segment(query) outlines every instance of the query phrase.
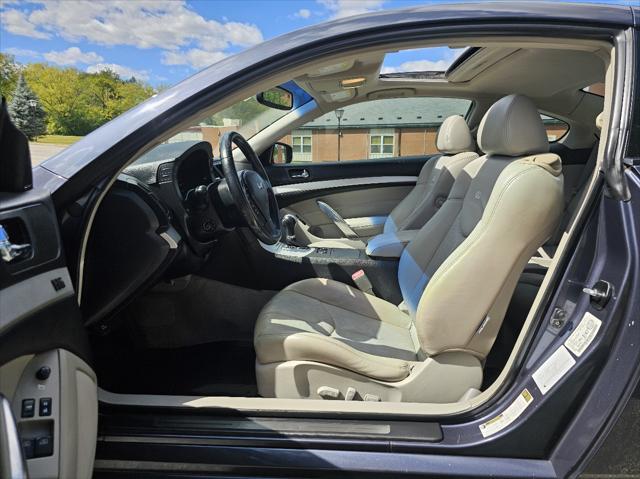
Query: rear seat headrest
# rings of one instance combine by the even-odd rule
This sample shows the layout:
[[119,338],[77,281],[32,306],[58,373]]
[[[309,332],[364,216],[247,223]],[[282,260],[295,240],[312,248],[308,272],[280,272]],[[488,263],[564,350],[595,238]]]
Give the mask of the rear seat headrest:
[[485,114],[480,124],[478,132],[478,142],[481,150],[488,155],[522,156],[532,154],[548,152],[549,146],[546,132],[538,111],[533,102],[526,96],[514,94],[502,98],[492,105]]
[[436,139],[436,147],[441,153],[450,154],[456,154],[464,152],[471,152],[475,151],[475,143],[465,119],[459,115],[453,115],[446,118],[439,128]]

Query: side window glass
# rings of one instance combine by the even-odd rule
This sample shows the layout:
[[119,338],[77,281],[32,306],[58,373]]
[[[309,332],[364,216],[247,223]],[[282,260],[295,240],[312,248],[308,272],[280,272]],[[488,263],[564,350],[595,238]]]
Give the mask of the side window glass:
[[551,143],[559,140],[565,136],[569,129],[568,124],[561,120],[545,115],[540,114],[542,120],[547,134],[548,140]]
[[457,115],[465,116],[473,102],[463,99],[414,97],[416,98],[404,98],[373,100],[343,107],[323,115],[299,127],[280,141],[291,145],[293,150],[293,163],[350,161],[384,159],[414,156],[423,156],[437,153],[435,142],[437,131],[441,124],[448,116]]

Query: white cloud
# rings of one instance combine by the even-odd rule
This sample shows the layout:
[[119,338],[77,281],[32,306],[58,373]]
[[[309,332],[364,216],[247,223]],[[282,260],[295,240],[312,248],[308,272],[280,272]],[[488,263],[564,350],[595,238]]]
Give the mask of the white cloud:
[[38,7],[29,13],[16,8],[2,10],[2,27],[15,34],[39,38],[48,38],[55,35],[72,42],[86,41],[103,45],[128,45],[140,48],[159,48],[167,50],[176,50],[195,46],[206,51],[223,50],[233,45],[244,47],[260,43],[264,38],[257,26],[247,23],[209,21],[190,8],[185,1],[154,1],[150,0],[101,2],[86,0],[70,1],[53,0],[39,3]]
[[297,12],[296,12],[295,16],[301,18],[306,19],[310,18],[311,14],[311,11],[308,9],[301,9]]
[[49,34],[38,30],[36,24],[32,23],[24,12],[13,9],[6,9],[1,11],[0,12],[0,24],[2,28],[13,34],[18,35],[41,39],[51,38]]
[[317,2],[325,7],[330,13],[332,19],[340,18],[367,13],[380,10],[385,0],[317,0]]
[[94,52],[83,52],[77,47],[71,47],[62,51],[51,51],[43,55],[47,61],[60,65],[74,65],[78,63],[85,64],[97,63],[102,61],[103,57]]
[[448,68],[465,49],[466,48],[458,48],[456,49],[450,49],[443,54],[443,58],[435,60],[426,60],[428,59],[406,61],[396,67],[390,66],[383,66],[381,73],[416,72],[434,71],[437,72],[446,71]]
[[445,71],[451,63],[451,61],[443,60],[431,61],[433,60],[416,60],[402,63],[399,67],[382,67],[381,73],[411,72],[436,71]]
[[163,53],[162,59],[162,63],[166,65],[188,65],[195,69],[201,69],[219,61],[226,57],[226,53],[219,51],[208,51],[195,48],[185,51],[180,51],[176,52],[172,51],[167,51]]
[[20,48],[10,47],[3,51],[6,53],[11,54],[9,55],[28,57],[36,58],[40,57],[41,54],[38,52],[33,50]]
[[138,70],[118,64],[108,63],[99,63],[86,68],[87,73],[100,73],[98,72],[109,70],[119,75],[121,78],[126,80],[135,77],[136,79],[145,81],[149,79],[149,72],[146,70]]

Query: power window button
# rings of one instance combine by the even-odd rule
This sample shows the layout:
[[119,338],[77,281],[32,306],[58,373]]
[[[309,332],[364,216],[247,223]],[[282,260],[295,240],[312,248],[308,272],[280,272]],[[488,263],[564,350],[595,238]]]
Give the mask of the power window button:
[[35,399],[24,399],[22,402],[21,417],[24,418],[29,418],[34,416],[35,408]]
[[41,398],[39,401],[39,415],[42,416],[50,416],[51,414],[52,399],[50,398]]
[[35,457],[39,457],[50,456],[53,454],[53,438],[49,436],[44,436],[46,437],[41,437],[36,439],[35,444]]
[[25,458],[26,459],[30,459],[34,457],[35,457],[35,440],[33,439],[23,439],[22,442],[23,454]]

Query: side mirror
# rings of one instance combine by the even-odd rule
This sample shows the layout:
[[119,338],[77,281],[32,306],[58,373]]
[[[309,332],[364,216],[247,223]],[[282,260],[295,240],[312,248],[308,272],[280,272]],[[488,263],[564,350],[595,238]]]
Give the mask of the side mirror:
[[289,91],[280,87],[277,87],[258,93],[256,99],[259,103],[268,107],[283,110],[291,110],[293,107],[293,94]]
[[270,161],[271,164],[288,164],[292,162],[293,156],[293,150],[291,146],[280,142],[276,142],[271,146]]

